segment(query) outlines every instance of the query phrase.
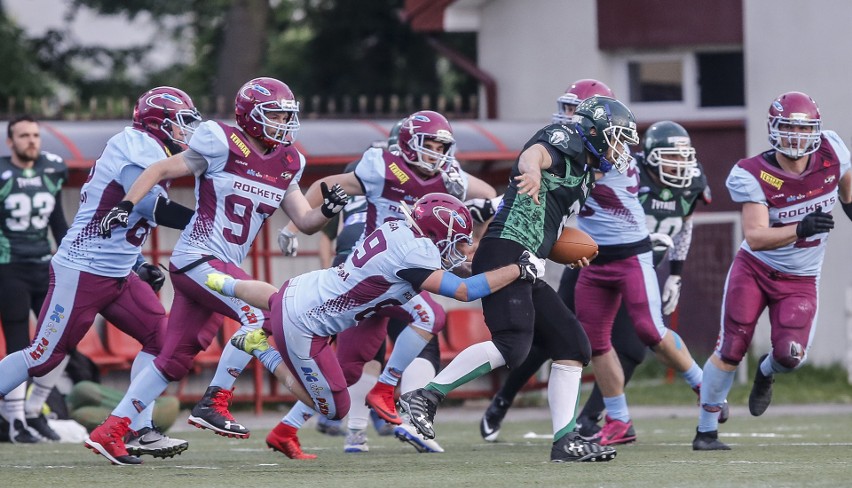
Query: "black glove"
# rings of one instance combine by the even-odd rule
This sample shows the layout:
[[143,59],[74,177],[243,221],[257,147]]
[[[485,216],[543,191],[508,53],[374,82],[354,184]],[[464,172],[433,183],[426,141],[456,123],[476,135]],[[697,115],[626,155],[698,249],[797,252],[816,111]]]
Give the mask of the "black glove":
[[348,196],[339,184],[335,184],[329,189],[326,183],[322,181],[321,186],[321,190],[323,198],[323,203],[320,208],[324,216],[329,219],[333,217],[342,210],[348,201]]
[[539,279],[543,278],[545,270],[545,261],[540,258],[525,250],[519,258],[517,263],[520,269],[520,274],[519,278],[531,282],[529,283],[534,283]]
[[162,287],[165,281],[165,274],[160,268],[152,264],[147,263],[143,263],[137,268],[136,272],[140,279],[148,283],[155,292],[159,291]]
[[111,228],[118,225],[126,228],[128,224],[129,213],[132,212],[134,205],[131,201],[123,200],[115,206],[101,219],[99,227],[99,235],[104,238],[111,238]]
[[817,207],[815,211],[806,215],[798,224],[796,229],[796,233],[799,238],[806,238],[818,234],[828,232],[834,228],[834,223],[832,215],[822,211],[821,207]]
[[478,198],[477,198],[466,201],[465,203],[474,221],[480,223],[485,223],[494,215],[495,211],[493,203],[490,199]]

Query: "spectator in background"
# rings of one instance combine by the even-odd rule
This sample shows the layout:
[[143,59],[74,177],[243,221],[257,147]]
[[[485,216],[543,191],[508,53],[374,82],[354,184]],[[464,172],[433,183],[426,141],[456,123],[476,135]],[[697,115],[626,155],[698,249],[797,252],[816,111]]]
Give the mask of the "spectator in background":
[[[49,288],[51,248],[47,233],[49,227],[56,245],[60,243],[69,228],[62,210],[61,187],[68,177],[67,167],[60,156],[41,151],[40,126],[32,116],[22,115],[9,122],[7,128],[7,145],[12,153],[0,159],[0,228],[0,317],[5,337],[7,356],[30,345],[30,310],[38,317]],[[0,432],[0,438],[15,443],[34,443],[41,439],[54,441],[59,440],[58,434],[51,429],[42,413],[42,405],[64,370],[64,364],[42,378],[34,378],[32,392],[25,405],[26,381],[7,393],[2,403],[2,413],[8,423],[8,428]],[[26,426],[33,429],[35,436]]]

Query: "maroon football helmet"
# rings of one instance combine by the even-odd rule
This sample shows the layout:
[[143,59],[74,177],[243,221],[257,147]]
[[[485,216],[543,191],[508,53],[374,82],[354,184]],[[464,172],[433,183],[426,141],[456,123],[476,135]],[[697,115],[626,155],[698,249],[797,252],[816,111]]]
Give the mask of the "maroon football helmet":
[[593,79],[582,79],[574,82],[557,100],[557,112],[552,115],[552,122],[565,124],[571,122],[573,118],[574,109],[585,99],[593,96],[603,96],[615,98],[613,92],[607,85],[600,81]]
[[[167,145],[174,143],[187,145],[190,137],[202,119],[200,114],[194,105],[190,97],[183,91],[174,87],[162,86],[150,90],[140,96],[134,108],[133,117],[133,126],[150,134]],[[175,136],[173,129],[175,125],[180,128],[181,135]]]
[[815,101],[809,96],[801,92],[792,91],[781,95],[772,102],[768,114],[768,122],[769,142],[777,151],[793,159],[798,159],[814,152],[819,148],[821,139],[821,120],[819,108]]
[[[402,157],[407,163],[424,169],[431,174],[448,169],[454,159],[455,141],[450,124],[444,116],[437,112],[425,110],[416,112],[406,119],[399,130],[398,144]],[[425,140],[433,140],[443,144],[444,153],[426,148],[424,144]],[[428,162],[424,157],[432,159]]]
[[[286,84],[276,79],[267,77],[259,77],[251,80],[243,85],[236,96],[235,105],[236,122],[247,134],[262,141],[266,145],[272,149],[280,144],[289,145],[295,141],[296,132],[301,128],[298,117],[299,105],[292,92]],[[275,112],[286,112],[286,118],[284,122],[279,122],[269,118],[269,114]]]
[[428,238],[438,247],[442,260],[442,267],[446,270],[450,270],[460,265],[466,260],[466,256],[457,249],[457,244],[461,242],[472,244],[472,219],[469,211],[465,205],[457,198],[445,193],[430,193],[420,198],[410,210],[403,202],[402,208],[415,233]]

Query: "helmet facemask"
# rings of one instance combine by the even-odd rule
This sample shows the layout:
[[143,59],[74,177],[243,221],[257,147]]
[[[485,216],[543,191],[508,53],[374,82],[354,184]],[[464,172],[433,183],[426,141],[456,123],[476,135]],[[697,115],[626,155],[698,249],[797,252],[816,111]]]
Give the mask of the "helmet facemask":
[[[412,152],[417,155],[416,159],[410,159],[404,150],[402,154],[407,163],[422,168],[432,175],[448,170],[454,161],[455,145],[455,141],[450,133],[444,130],[440,130],[435,134],[414,133],[408,143],[408,145]],[[428,148],[425,144],[427,140],[432,140],[442,144],[443,152]],[[425,159],[430,157],[431,161]]]
[[698,173],[697,166],[696,151],[688,142],[685,144],[679,144],[675,142],[673,147],[658,147],[653,149],[650,153],[646,155],[646,163],[651,166],[657,168],[660,181],[668,186],[676,188],[685,188],[691,186],[693,177]]
[[[799,118],[795,113],[788,117],[770,117],[768,121],[769,141],[776,150],[792,159],[799,159],[818,150],[821,140],[821,120],[808,118],[806,116]],[[790,126],[805,127],[810,130],[801,131],[785,130],[781,126]]]
[[[552,114],[552,123],[568,124],[574,121],[575,119],[573,114],[577,106],[581,101],[577,96],[571,93],[566,93],[557,98],[557,111]],[[571,114],[566,114],[570,108]]]
[[471,229],[466,225],[465,220],[459,213],[443,206],[432,207],[432,216],[442,224],[442,228],[446,228],[446,234],[436,235],[428,235],[416,222],[424,217],[415,217],[415,213],[424,209],[417,209],[413,210],[404,202],[400,202],[400,207],[408,222],[419,235],[429,237],[438,249],[441,257],[441,265],[444,270],[449,271],[463,264],[468,257],[457,248],[459,243],[464,242],[468,245],[472,245]]
[[[284,99],[279,101],[269,101],[257,104],[250,112],[250,118],[259,125],[263,127],[263,137],[275,145],[280,144],[290,145],[295,141],[296,133],[300,128],[300,123],[298,118],[299,106],[299,102],[292,100],[288,100]],[[284,112],[288,114],[285,122],[277,122],[268,117],[269,112]]]
[[[176,112],[173,117],[164,120],[159,129],[165,134],[167,138],[176,143],[184,145],[188,145],[190,138],[203,119],[197,109],[183,109]],[[179,128],[183,134],[182,138],[175,137],[174,130],[175,125]]]

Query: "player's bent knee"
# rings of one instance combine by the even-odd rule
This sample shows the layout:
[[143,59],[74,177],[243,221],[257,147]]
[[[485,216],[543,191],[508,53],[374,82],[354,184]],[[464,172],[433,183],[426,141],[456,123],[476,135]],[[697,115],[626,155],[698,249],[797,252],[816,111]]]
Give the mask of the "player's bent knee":
[[798,342],[791,340],[786,340],[784,341],[779,341],[779,347],[773,347],[773,359],[782,366],[791,370],[799,368],[804,363],[805,355],[805,348]]
[[178,381],[185,377],[192,366],[193,359],[190,357],[184,357],[180,358],[172,358],[161,362],[155,359],[155,366],[163,375],[168,381]]

